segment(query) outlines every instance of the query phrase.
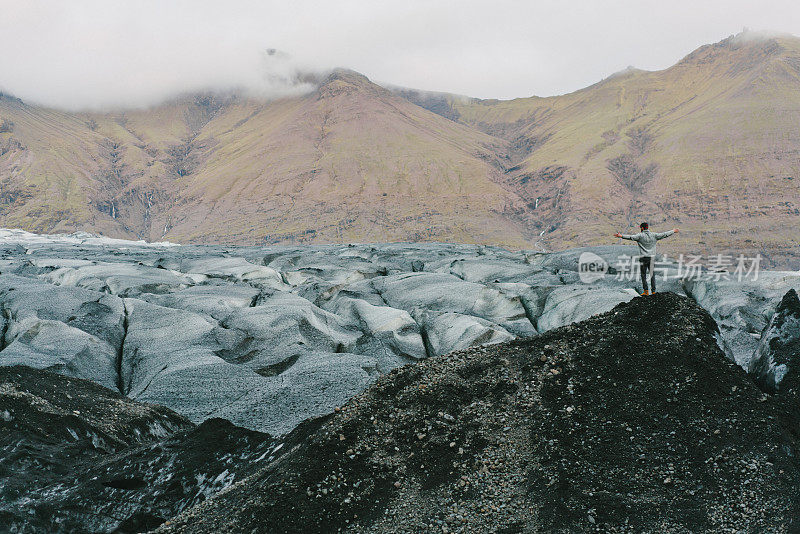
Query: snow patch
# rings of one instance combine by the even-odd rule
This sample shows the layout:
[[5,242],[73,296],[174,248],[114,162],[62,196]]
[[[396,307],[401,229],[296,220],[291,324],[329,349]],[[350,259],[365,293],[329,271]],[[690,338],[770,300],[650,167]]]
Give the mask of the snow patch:
[[147,242],[143,240],[130,240],[111,238],[86,232],[77,232],[69,234],[37,234],[18,229],[12,229],[0,228],[0,241],[25,245],[30,244],[64,244],[104,246],[120,248],[133,246],[140,247],[172,247],[181,245],[167,241],[155,242]]

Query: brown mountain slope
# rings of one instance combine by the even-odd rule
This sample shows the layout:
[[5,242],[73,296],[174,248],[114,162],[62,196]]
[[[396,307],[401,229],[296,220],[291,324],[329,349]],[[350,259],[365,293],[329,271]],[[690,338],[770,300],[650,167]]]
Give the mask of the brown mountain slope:
[[509,140],[518,151],[519,164],[506,171],[507,184],[531,202],[539,198],[537,220],[545,234],[542,241],[552,248],[608,242],[606,237],[614,227],[634,231],[639,220],[648,220],[659,226],[681,226],[685,231],[679,243],[664,242],[667,250],[711,254],[731,252],[763,252],[778,264],[792,263],[797,269],[798,229],[800,217],[800,39],[744,33],[700,48],[671,68],[653,73],[629,69],[578,92],[550,98],[531,98],[500,102],[451,98],[451,106],[460,121]]
[[241,98],[206,95],[176,101],[152,110],[79,116],[31,107],[13,99],[3,98],[0,116],[14,124],[4,136],[13,146],[0,159],[4,195],[0,209],[0,224],[40,231],[97,230],[110,235],[198,242],[258,243],[267,242],[437,240],[496,243],[518,247],[528,244],[523,218],[526,207],[516,194],[498,185],[502,174],[492,162],[495,153],[504,153],[506,142],[443,118],[394,95],[354,72],[336,71],[312,94],[265,103]]
[[[273,242],[297,240],[338,241],[446,240],[496,242],[519,246],[525,244],[525,232],[518,220],[525,207],[516,195],[496,184],[501,175],[489,161],[492,153],[503,150],[504,142],[444,119],[395,96],[355,73],[336,73],[312,95],[261,109],[232,125],[232,117],[224,115],[208,124],[218,143],[199,172],[185,183],[186,210],[174,220],[170,235],[181,240],[237,241],[251,236]],[[215,226],[198,223],[214,218]]]
[[605,314],[528,339],[459,351],[395,369],[329,416],[304,423],[287,437],[282,456],[202,503],[161,524],[157,533],[257,532],[282,533],[558,533],[795,532],[800,515],[800,473],[797,432],[788,406],[763,395],[737,365],[727,360],[716,344],[717,327],[712,318],[691,300],[666,293],[621,304]]
[[312,94],[266,102],[235,95],[193,95],[151,109],[111,113],[74,114],[32,106],[10,97],[0,97],[0,224],[41,232],[87,230],[115,236],[193,242],[251,243],[422,240],[491,243],[514,247],[544,246],[550,249],[611,242],[614,229],[633,231],[641,218],[659,227],[681,226],[683,238],[665,242],[666,252],[729,253],[765,253],[773,265],[797,267],[800,211],[800,39],[742,34],[699,49],[672,67],[655,73],[628,69],[580,91],[558,97],[489,101],[404,90],[389,91],[350,71],[335,71]]

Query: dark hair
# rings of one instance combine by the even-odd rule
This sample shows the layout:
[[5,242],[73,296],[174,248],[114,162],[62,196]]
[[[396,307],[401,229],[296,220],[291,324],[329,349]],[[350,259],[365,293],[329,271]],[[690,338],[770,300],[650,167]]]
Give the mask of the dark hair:
[[640,225],[641,230],[646,230],[649,228],[649,224],[646,222],[642,222]]

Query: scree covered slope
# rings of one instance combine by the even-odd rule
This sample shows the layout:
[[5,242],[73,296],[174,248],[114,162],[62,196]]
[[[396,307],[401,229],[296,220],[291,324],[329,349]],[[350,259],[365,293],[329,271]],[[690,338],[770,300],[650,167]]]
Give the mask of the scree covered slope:
[[717,326],[708,314],[692,301],[673,294],[660,294],[619,305],[608,313],[545,333],[538,337],[438,356],[392,371],[327,418],[305,423],[287,437],[288,452],[268,466],[162,525],[160,532],[418,532],[650,531],[654,532],[795,531],[800,523],[800,471],[797,459],[798,430],[778,400],[761,393],[743,371],[725,358],[715,342]]

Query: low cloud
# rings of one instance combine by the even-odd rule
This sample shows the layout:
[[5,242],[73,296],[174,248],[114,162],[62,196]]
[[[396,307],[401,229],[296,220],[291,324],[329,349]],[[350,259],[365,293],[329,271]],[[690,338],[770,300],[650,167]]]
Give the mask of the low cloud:
[[370,1],[342,0],[335,2],[305,0],[283,1],[230,0],[225,2],[205,0],[74,1],[0,0],[0,89],[32,102],[70,109],[149,106],[186,91],[242,89],[268,98],[310,89],[301,74],[343,67],[354,69],[381,83],[488,98],[504,98],[565,93],[589,85],[630,64],[643,69],[664,69],[700,45],[725,38],[746,26],[800,34],[800,4],[790,1],[709,0],[705,2],[645,0],[583,1],[444,0]]

